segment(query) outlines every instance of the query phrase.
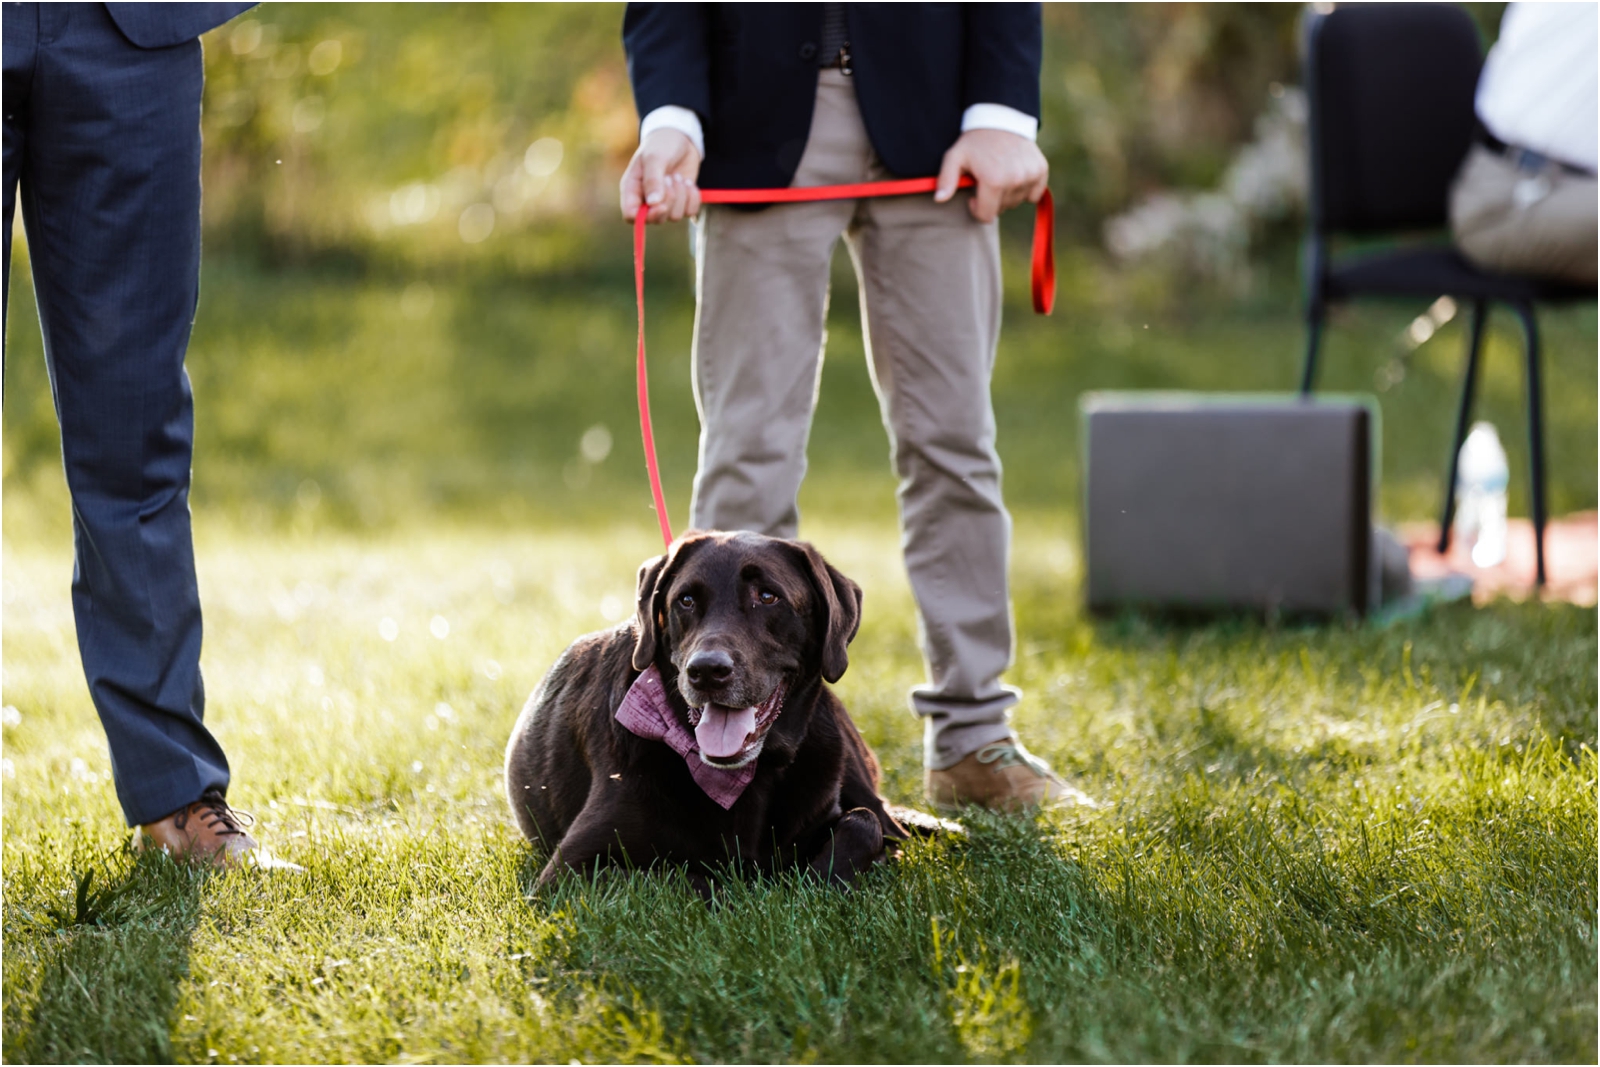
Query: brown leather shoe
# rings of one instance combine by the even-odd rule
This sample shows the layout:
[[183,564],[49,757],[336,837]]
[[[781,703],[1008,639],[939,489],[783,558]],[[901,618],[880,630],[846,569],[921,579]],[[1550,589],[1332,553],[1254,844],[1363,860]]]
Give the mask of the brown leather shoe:
[[986,746],[947,769],[926,771],[925,785],[928,802],[938,810],[952,811],[969,804],[994,811],[1014,813],[1045,805],[1071,805],[1094,809],[1101,806],[1086,794],[1065,782],[1042,760],[1027,751],[1017,739],[1010,738]]
[[201,862],[224,868],[233,868],[249,863],[259,863],[264,856],[255,840],[246,833],[245,826],[253,822],[253,817],[229,807],[221,791],[213,789],[203,794],[198,800],[156,822],[139,827],[134,836],[133,848],[137,851],[156,849],[165,852],[174,859]]

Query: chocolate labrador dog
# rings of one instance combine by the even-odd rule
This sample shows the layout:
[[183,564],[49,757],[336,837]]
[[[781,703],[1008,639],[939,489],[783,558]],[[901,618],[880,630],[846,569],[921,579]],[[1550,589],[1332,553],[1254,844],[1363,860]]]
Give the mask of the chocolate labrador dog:
[[[581,638],[567,649],[532,694],[514,727],[506,752],[505,778],[511,807],[524,834],[552,851],[538,882],[542,888],[564,870],[591,872],[608,865],[682,864],[703,893],[711,870],[730,863],[766,871],[798,866],[845,885],[885,855],[886,842],[905,840],[908,831],[878,794],[879,766],[841,702],[825,686],[843,675],[861,614],[861,590],[807,544],[746,533],[691,533],[639,569],[636,619],[626,624]],[[934,829],[932,818],[905,811],[917,830]]]

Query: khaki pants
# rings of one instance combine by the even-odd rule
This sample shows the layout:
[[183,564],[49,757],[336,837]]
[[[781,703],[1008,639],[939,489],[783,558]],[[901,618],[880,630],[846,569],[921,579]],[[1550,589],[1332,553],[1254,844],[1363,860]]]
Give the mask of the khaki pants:
[[1497,272],[1550,278],[1594,286],[1597,273],[1597,179],[1576,175],[1549,164],[1540,172],[1528,172],[1480,144],[1473,146],[1451,189],[1450,214],[1456,242],[1465,256],[1477,266]]
[[[714,205],[703,210],[697,233],[697,310],[693,356],[695,390],[702,428],[691,523],[701,529],[744,529],[792,539],[799,530],[797,496],[806,468],[805,452],[821,370],[831,257],[838,239],[845,238],[860,284],[862,317],[873,381],[892,444],[906,564],[916,603],[930,683],[911,692],[912,708],[925,719],[925,763],[938,770],[1009,734],[1008,711],[1019,695],[998,680],[1010,663],[1013,644],[1007,573],[1011,522],[1002,502],[989,385],[1000,325],[1001,283],[997,229],[972,220],[962,194],[941,206],[928,196],[778,205],[755,213]],[[888,178],[869,144],[850,77],[829,69],[820,73],[815,115],[795,180],[796,187]]]

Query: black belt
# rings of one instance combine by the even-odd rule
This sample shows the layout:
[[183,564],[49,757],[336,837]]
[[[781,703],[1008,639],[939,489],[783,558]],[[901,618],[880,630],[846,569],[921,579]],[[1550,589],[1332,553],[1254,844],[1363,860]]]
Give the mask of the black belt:
[[1595,178],[1595,171],[1570,164],[1535,151],[1501,141],[1479,123],[1476,130],[1476,140],[1494,153],[1503,157],[1521,170],[1534,173],[1544,170],[1548,166],[1553,166],[1564,172],[1586,178]]

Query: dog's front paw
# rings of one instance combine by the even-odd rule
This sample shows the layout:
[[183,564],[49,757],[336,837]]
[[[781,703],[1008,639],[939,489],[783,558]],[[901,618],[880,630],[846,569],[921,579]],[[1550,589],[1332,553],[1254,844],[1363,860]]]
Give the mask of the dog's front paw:
[[810,870],[827,881],[848,886],[859,873],[884,858],[884,838],[881,824],[877,816],[867,808],[859,807],[844,813],[831,829],[829,837],[808,864]]

